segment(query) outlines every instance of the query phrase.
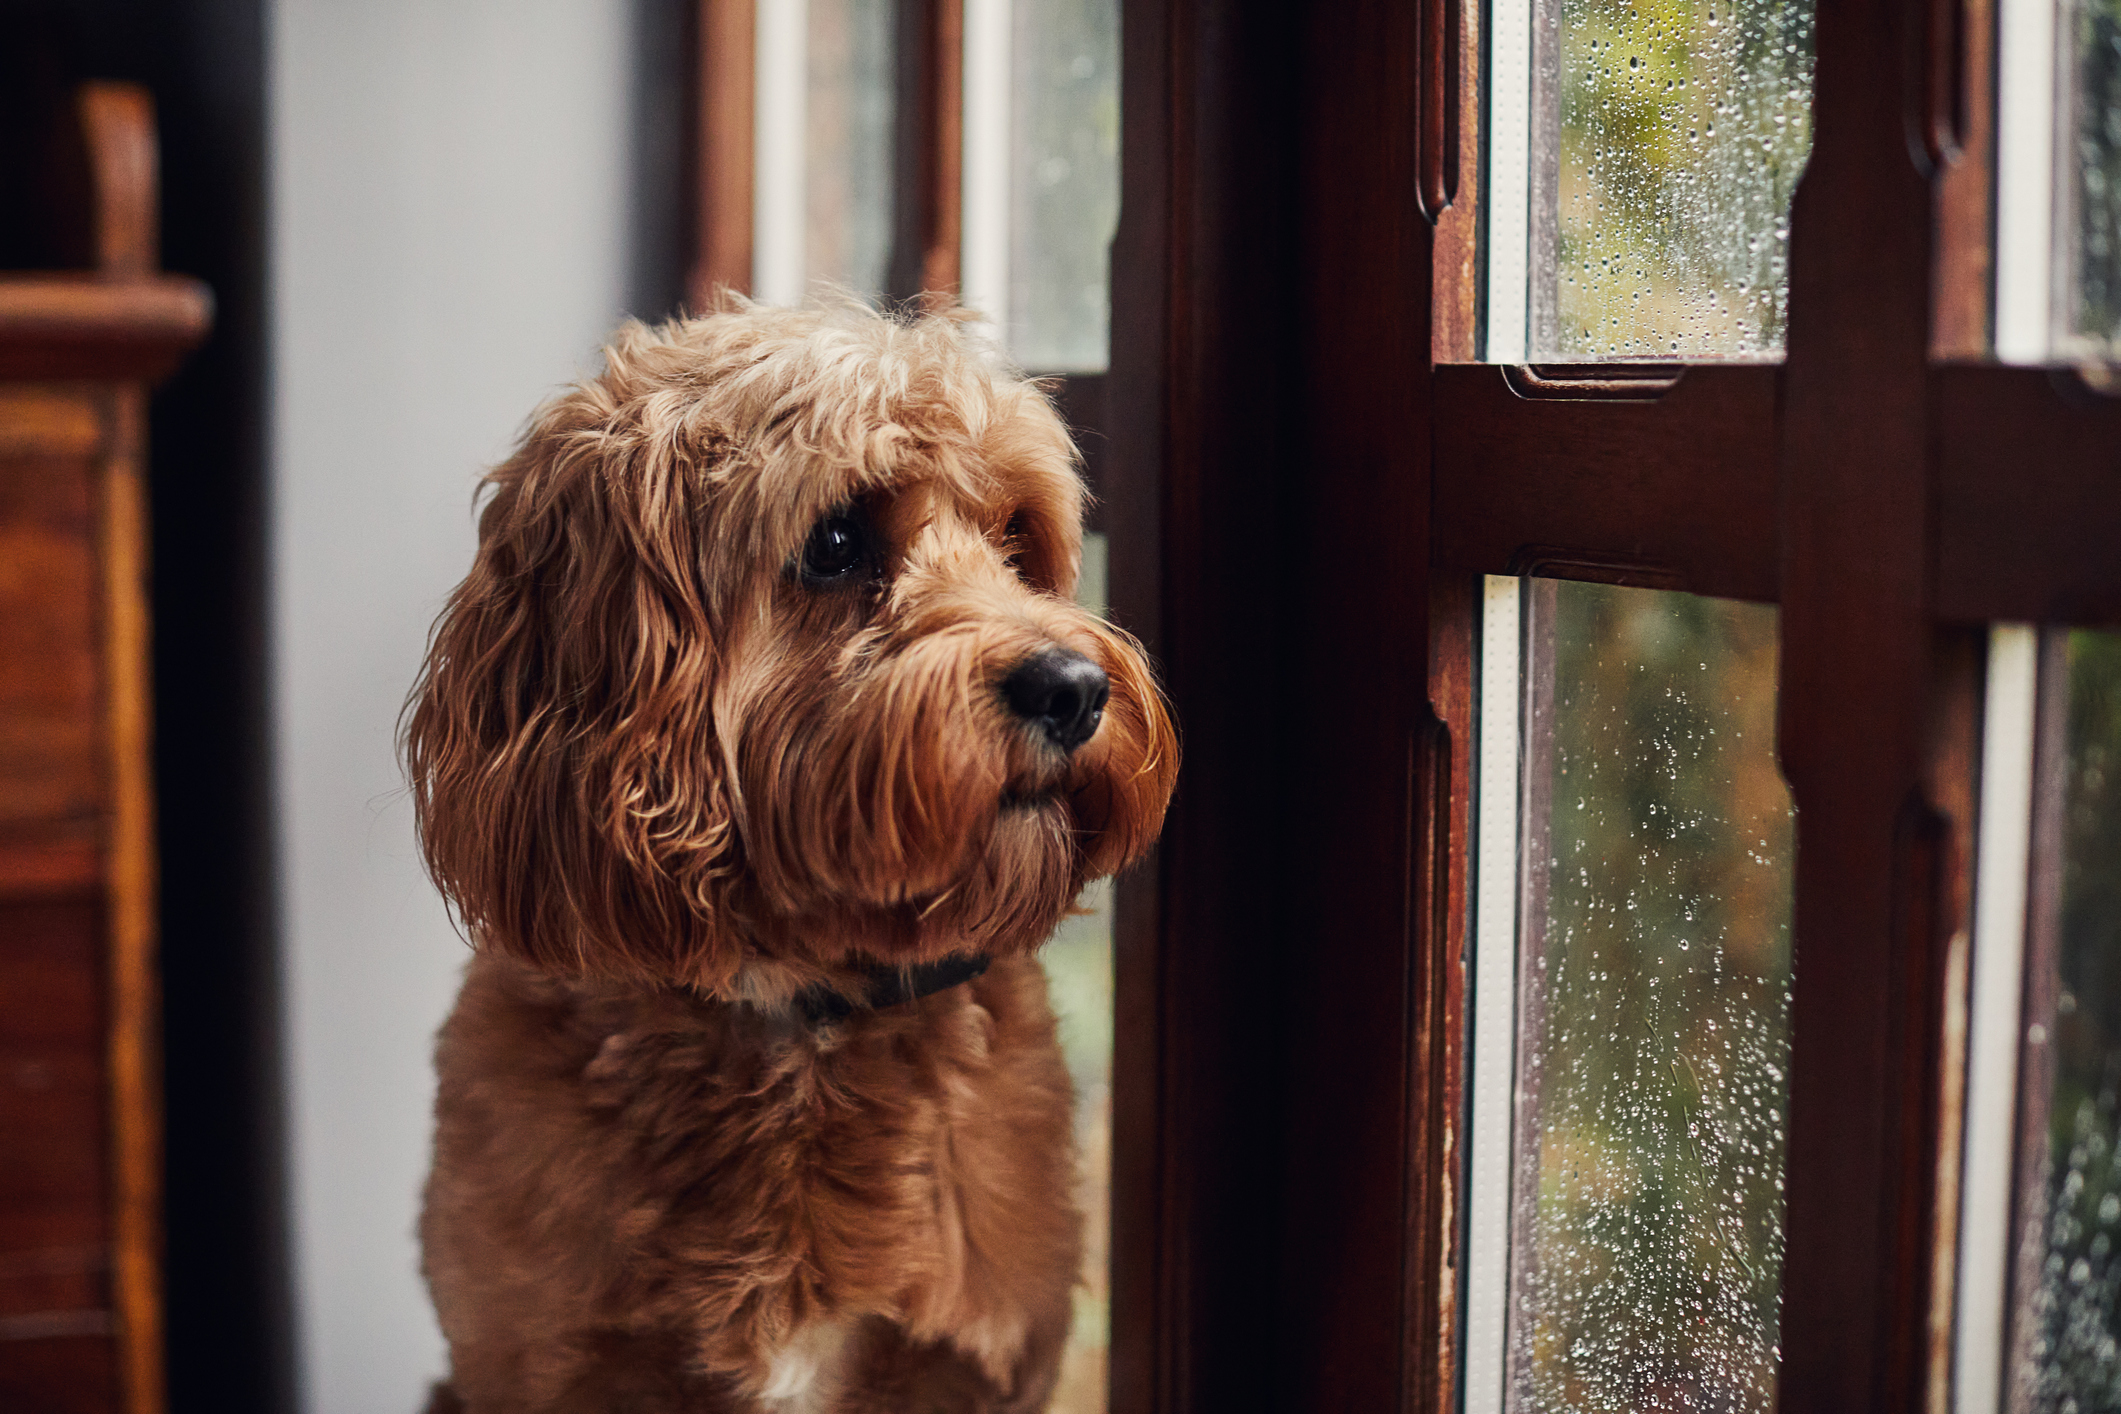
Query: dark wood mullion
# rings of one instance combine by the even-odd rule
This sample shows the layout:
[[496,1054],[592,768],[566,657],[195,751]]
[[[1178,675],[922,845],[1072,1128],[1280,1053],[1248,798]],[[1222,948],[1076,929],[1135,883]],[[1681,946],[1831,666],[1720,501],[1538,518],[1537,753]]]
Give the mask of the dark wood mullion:
[[1996,0],[1927,0],[1927,147],[1939,164],[1937,242],[1933,295],[1932,352],[1939,358],[1983,358],[1991,349],[1995,197],[1995,63],[1998,18]]
[[1430,545],[1428,723],[1415,764],[1443,777],[1416,780],[1409,993],[1404,1227],[1404,1292],[1396,1309],[1405,1340],[1400,1399],[1369,1406],[1409,1414],[1456,1410],[1462,1399],[1461,1377],[1470,1102],[1465,1046],[1470,956],[1476,678],[1480,572],[1506,572],[1517,547],[1548,538],[1544,519],[1525,526],[1508,490],[1493,504],[1497,483],[1474,406],[1511,400],[1504,417],[1524,412],[1498,368],[1445,368],[1478,358],[1483,315],[1486,7],[1475,0],[1426,0],[1415,9],[1421,29],[1415,80],[1420,117],[1417,192],[1432,224],[1426,261],[1413,265],[1417,277],[1426,275],[1429,312]]
[[1415,1098],[1409,1132],[1405,1318],[1408,1347],[1404,1412],[1455,1410],[1461,1353],[1458,1318],[1465,1287],[1463,1252],[1467,1216],[1466,1163],[1469,1150],[1465,1010],[1469,983],[1471,858],[1465,843],[1472,838],[1479,580],[1470,574],[1441,572],[1431,574],[1429,700],[1437,721],[1428,735],[1426,759],[1443,778],[1418,783],[1417,804],[1426,808],[1426,818],[1417,815],[1412,1017],[1409,1092]]
[[1107,530],[1106,510],[1109,436],[1105,408],[1106,374],[1068,374],[1040,375],[1080,451],[1084,478],[1092,498],[1086,514],[1086,528],[1092,532]]
[[1299,765],[1291,871],[1302,882],[1288,942],[1298,963],[1282,970],[1291,1043],[1287,1144],[1288,1200],[1277,1323],[1287,1334],[1290,1379],[1275,1409],[1420,1409],[1435,1366],[1420,1329],[1436,1319],[1436,1288],[1406,1278],[1413,1253],[1437,1254],[1438,1190],[1407,1164],[1441,1159],[1433,1085],[1448,978],[1422,950],[1434,945],[1434,802],[1450,746],[1428,705],[1429,398],[1433,230],[1420,211],[1419,7],[1392,0],[1347,0],[1311,8],[1303,67],[1302,166],[1292,195],[1303,216],[1300,268],[1289,286],[1303,311],[1303,454],[1282,473],[1300,486],[1300,514],[1288,517],[1300,672],[1285,688],[1296,707],[1285,749]]
[[1894,1044],[1928,1036],[1908,1015],[1928,1002],[1907,990],[1895,928],[1905,928],[1918,871],[1904,867],[1906,820],[1923,806],[1931,528],[1925,428],[1933,206],[1931,186],[1908,151],[1909,116],[1922,84],[1910,67],[1903,0],[1854,0],[1819,7],[1813,151],[1793,209],[1789,343],[1783,382],[1781,541],[1782,665],[1777,744],[1796,807],[1797,851],[1787,1232],[1781,1324],[1780,1407],[1810,1411],[1912,1409],[1922,1406],[1929,1256],[1909,1209],[1923,1210],[1928,1159],[1900,1152],[1908,1069],[1922,1060]]
[[1978,623],[1996,619],[2081,623],[2121,623],[2121,424],[2121,400],[2092,390],[2076,371],[1957,365],[1937,368],[1930,375],[1938,492],[1938,613],[1951,622]]
[[1890,1260],[1906,1296],[1908,1321],[1896,1330],[1888,1355],[1889,1404],[1941,1408],[1949,1395],[1954,1352],[1964,1106],[1972,882],[1986,634],[1967,626],[1933,635],[1925,693],[1924,772],[1920,792],[1903,804],[1895,840],[1893,959],[1897,1004],[1887,1022],[1888,1050],[1898,1091],[1892,1110],[1889,1180],[1901,1198],[1894,1203]]
[[1419,187],[1433,226],[1429,264],[1432,318],[1431,353],[1434,363],[1469,362],[1477,356],[1482,304],[1481,231],[1484,151],[1482,85],[1484,7],[1476,0],[1425,0],[1419,8],[1423,30],[1417,85],[1423,94],[1421,112],[1422,169]]
[[[1175,218],[1174,148],[1182,131],[1169,0],[1139,0],[1122,8],[1122,206],[1111,249],[1111,365],[1117,393],[1107,411],[1112,461],[1123,470],[1110,490],[1110,613],[1159,659],[1164,656],[1163,509],[1173,340],[1170,275],[1182,226]],[[1165,900],[1183,863],[1161,848],[1118,882],[1115,900],[1115,1014],[1110,1256],[1109,1406],[1113,1414],[1163,1414],[1176,1409],[1181,1380],[1174,1348],[1186,1321],[1179,1275],[1186,1255],[1173,1186],[1185,1172],[1166,1122],[1175,1109],[1176,1089],[1165,1047],[1164,1013],[1175,1008],[1164,963]],[[1183,916],[1182,898],[1169,914]]]
[[1780,579],[1776,455],[1777,368],[1766,365],[1697,366],[1663,395],[1645,401],[1526,398],[1513,391],[1505,370],[1488,364],[1438,367],[1433,380],[1436,449],[1434,542],[1437,565],[1477,573],[1522,573],[1535,568],[1582,577],[1611,579],[1760,601],[1776,599]]
[[[1494,365],[1443,366],[1436,371],[1435,539],[1439,564],[1475,572],[1511,573],[1530,563],[1560,564],[1579,551],[1585,563],[1640,564],[1649,584],[1661,568],[1679,588],[1762,601],[1777,599],[1781,572],[1776,501],[1776,367],[1697,367],[1656,401],[1573,402],[1521,398]],[[2012,620],[2121,624],[2121,397],[2091,386],[2076,370],[1947,363],[1929,370],[1927,403],[1934,477],[1935,617],[1957,625]]]
[[[1303,1012],[1291,992],[1341,965],[1296,904],[1313,826],[1294,805],[1306,701],[1296,650],[1308,566],[1300,304],[1261,293],[1302,288],[1299,142],[1305,130],[1301,66],[1291,63],[1287,9],[1268,0],[1143,0],[1123,6],[1122,217],[1114,245],[1112,370],[1107,381],[1114,616],[1150,641],[1184,730],[1186,760],[1154,866],[1123,882],[1119,905],[1113,1216],[1112,1391],[1115,1412],[1288,1409],[1294,1309],[1313,1296],[1333,1300],[1329,1281],[1284,1277],[1292,1057]],[[1381,1007],[1398,1016],[1396,985],[1386,997],[1348,992],[1334,1025],[1358,1029]],[[1400,1327],[1389,1313],[1365,1324],[1400,1345]],[[1404,542],[1408,562],[1421,565],[1418,513]],[[1399,1287],[1396,1261],[1386,1261],[1386,1300]],[[1390,775],[1404,779],[1403,738]],[[1398,1207],[1377,1209],[1396,1234]]]
[[1972,900],[1987,634],[1971,628],[1941,636],[1932,663],[1925,797],[1941,825],[1926,971],[1918,980],[1932,993],[1922,1017],[1931,1025],[1925,1067],[1904,1073],[1914,1097],[1914,1116],[1924,1126],[1913,1139],[1933,1146],[1924,1181],[1930,1192],[1927,1241],[1931,1249],[1926,1386],[1933,1394],[1947,1392],[1954,1354],[1971,956]]
[[[1114,1119],[1111,1392],[1114,1414],[1166,1414],[1213,1407],[1263,1407],[1267,1306],[1248,1290],[1236,1256],[1275,1229],[1277,1203],[1258,1200],[1258,1177],[1272,1143],[1255,1127],[1250,1147],[1241,1140],[1250,1067],[1223,1064],[1237,1049],[1238,979],[1253,952],[1228,906],[1241,893],[1229,830],[1217,815],[1243,808],[1222,793],[1246,779],[1223,688],[1233,687],[1215,619],[1207,478],[1218,467],[1204,421],[1212,401],[1210,362],[1224,260],[1216,244],[1231,197],[1205,157],[1234,110],[1214,69],[1235,59],[1227,48],[1204,54],[1202,31],[1213,19],[1196,0],[1143,0],[1122,8],[1122,211],[1113,246],[1112,441],[1112,611],[1158,658],[1185,732],[1187,761],[1156,857],[1121,883],[1118,900],[1115,1070]],[[1244,904],[1262,912],[1273,907],[1271,871]],[[1259,1315],[1250,1323],[1219,1318],[1240,1299]],[[1251,1196],[1249,1242],[1233,1194]],[[1274,1103],[1270,1085],[1249,1097],[1252,1108]],[[1278,635],[1260,623],[1250,626],[1270,650]]]

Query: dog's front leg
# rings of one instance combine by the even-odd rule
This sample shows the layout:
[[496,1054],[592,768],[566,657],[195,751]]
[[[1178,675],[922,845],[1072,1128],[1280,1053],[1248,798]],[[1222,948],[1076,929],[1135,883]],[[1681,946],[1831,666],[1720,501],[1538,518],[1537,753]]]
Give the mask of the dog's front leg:
[[1045,1409],[1056,1383],[1070,1324],[1066,1306],[1033,1322],[1007,1388],[998,1387],[975,1360],[949,1342],[914,1342],[897,1323],[878,1317],[865,1322],[856,1337],[857,1354],[850,1389],[832,1408],[832,1414],[1036,1414]]

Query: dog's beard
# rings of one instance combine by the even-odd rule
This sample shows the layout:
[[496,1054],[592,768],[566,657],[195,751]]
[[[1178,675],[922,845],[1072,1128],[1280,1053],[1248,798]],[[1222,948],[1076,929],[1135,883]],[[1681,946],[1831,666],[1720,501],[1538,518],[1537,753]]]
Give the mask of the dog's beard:
[[755,926],[775,951],[856,952],[910,960],[968,949],[1004,955],[1041,945],[1087,882],[1125,864],[1155,835],[1168,789],[1170,734],[1148,673],[1131,644],[1097,627],[1080,635],[1112,679],[1112,696],[1096,736],[1067,756],[1007,709],[996,683],[1006,664],[1019,660],[1026,648],[969,625],[926,637],[889,656],[835,674],[819,654],[785,656],[770,688],[745,704],[744,717],[761,727],[737,749]]

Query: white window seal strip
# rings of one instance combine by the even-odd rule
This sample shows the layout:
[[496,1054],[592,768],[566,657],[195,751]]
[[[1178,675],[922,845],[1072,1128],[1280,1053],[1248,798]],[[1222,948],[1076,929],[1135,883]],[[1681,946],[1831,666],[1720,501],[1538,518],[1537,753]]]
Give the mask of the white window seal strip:
[[1486,254],[1487,292],[1483,359],[1491,363],[1524,363],[1528,357],[1531,158],[1532,0],[1493,0],[1490,10],[1489,122]]
[[2030,625],[2000,623],[1991,628],[1985,700],[1974,904],[1974,915],[1954,1379],[1954,1414],[1994,1414],[2001,1406],[2010,1238],[2020,1014],[2033,800],[2038,634]]
[[1489,575],[1484,588],[1478,716],[1478,756],[1471,1037],[1472,1075],[1464,1366],[1465,1414],[1499,1414],[1504,1406],[1512,1184],[1512,1130],[1517,991],[1516,976],[1521,740],[1522,579]]
[[808,0],[757,0],[755,19],[755,72],[752,296],[762,302],[779,305],[799,304],[806,292],[808,56]]
[[983,315],[988,335],[1004,342],[1008,330],[1012,128],[1013,0],[964,0],[964,101],[962,192],[961,303]]
[[2052,357],[2054,303],[2052,270],[2057,168],[2058,35],[2057,0],[1999,0],[1994,342],[1997,359],[2005,363],[2038,364]]

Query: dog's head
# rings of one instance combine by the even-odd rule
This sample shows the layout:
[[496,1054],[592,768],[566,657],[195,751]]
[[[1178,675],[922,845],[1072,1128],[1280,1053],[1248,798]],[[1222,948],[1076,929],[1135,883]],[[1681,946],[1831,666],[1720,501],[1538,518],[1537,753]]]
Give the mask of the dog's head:
[[984,358],[960,322],[940,316],[902,323],[850,307],[794,311],[741,306],[701,319],[620,331],[602,372],[543,407],[514,456],[491,474],[475,564],[438,621],[408,712],[404,746],[428,867],[478,941],[558,972],[730,990],[747,962],[826,967],[849,957],[912,963],[962,951],[1017,953],[1042,943],[1084,884],[1137,858],[1158,832],[1177,766],[1175,734],[1148,666],[1134,641],[1076,606],[1082,494],[1071,440],[1042,393]]

